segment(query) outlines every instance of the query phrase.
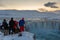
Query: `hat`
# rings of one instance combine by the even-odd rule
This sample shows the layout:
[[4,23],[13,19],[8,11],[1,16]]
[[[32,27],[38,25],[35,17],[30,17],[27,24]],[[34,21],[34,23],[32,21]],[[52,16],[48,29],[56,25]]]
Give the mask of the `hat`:
[[24,20],[24,18],[21,19]]

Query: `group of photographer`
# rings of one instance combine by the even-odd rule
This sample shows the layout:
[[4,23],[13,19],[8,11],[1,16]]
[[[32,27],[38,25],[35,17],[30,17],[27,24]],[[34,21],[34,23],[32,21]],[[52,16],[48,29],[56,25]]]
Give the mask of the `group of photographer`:
[[[4,31],[6,34],[7,30],[9,34],[13,33],[12,34],[16,32],[18,30],[19,32],[23,32],[24,30],[24,26],[25,22],[23,17],[20,21],[19,19],[19,22],[18,22],[12,18],[11,19],[8,24],[6,20],[7,19],[4,19],[1,26],[0,27],[0,28],[4,28]],[[19,28],[18,29],[18,24],[19,24]]]

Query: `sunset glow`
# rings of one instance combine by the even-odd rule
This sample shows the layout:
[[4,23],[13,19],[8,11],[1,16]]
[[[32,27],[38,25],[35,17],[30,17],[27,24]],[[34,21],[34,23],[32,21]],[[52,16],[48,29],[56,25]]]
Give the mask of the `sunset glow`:
[[[43,8],[45,10],[49,11],[60,10],[60,0],[0,0],[0,10],[10,9],[23,10],[40,10],[38,9]],[[53,7],[52,5],[53,2]]]

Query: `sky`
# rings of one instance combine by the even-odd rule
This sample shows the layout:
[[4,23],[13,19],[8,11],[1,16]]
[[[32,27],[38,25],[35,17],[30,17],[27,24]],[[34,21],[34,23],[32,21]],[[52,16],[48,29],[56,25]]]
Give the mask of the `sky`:
[[44,10],[49,11],[60,10],[60,0],[0,0],[0,10],[10,9],[23,10],[39,10],[46,11]]

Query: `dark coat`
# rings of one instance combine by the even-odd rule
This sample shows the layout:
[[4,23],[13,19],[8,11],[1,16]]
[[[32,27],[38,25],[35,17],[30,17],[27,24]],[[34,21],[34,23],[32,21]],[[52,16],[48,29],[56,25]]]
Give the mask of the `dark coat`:
[[14,26],[15,22],[12,20],[9,21],[9,25],[12,29]]
[[4,21],[2,24],[2,26],[5,28],[3,29],[8,29],[8,25],[7,22]]

